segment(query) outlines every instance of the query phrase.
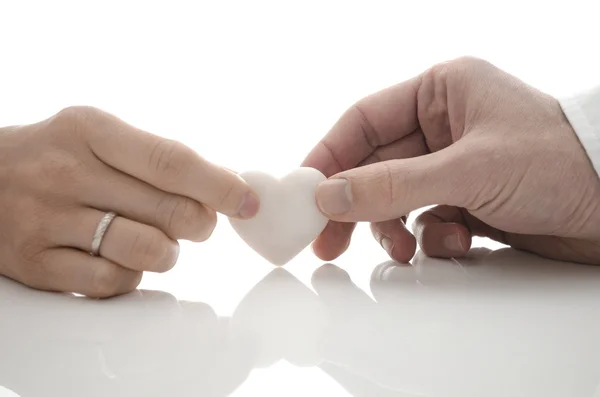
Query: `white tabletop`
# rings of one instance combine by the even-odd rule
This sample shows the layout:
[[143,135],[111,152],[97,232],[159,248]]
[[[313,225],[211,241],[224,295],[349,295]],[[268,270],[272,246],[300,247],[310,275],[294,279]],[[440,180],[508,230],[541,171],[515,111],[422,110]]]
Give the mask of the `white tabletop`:
[[92,300],[71,295],[38,292],[0,277],[0,384],[20,396],[332,396],[425,396],[446,397],[497,396],[600,397],[600,268],[550,261],[509,249],[474,248],[466,260],[436,260],[417,254],[411,265],[399,265],[385,261],[385,254],[361,227],[350,250],[332,265],[319,262],[308,249],[283,268],[271,267],[241,242],[226,222],[221,222],[211,240],[204,244],[184,244],[178,265],[168,273],[146,275],[138,292],[108,300]]
[[[308,249],[283,268],[275,269],[241,242],[226,222],[221,222],[209,242],[198,244],[183,243],[178,266],[164,274],[146,274],[138,292],[106,301],[35,291],[0,277],[0,396],[232,396],[488,397],[499,396],[556,397],[600,397],[600,268],[553,262],[529,255],[479,241],[468,259],[441,261],[417,255],[411,266],[394,266],[362,224],[348,252],[330,265],[323,264]],[[353,101],[418,74],[433,64],[464,55],[480,56],[555,96],[597,83],[599,66],[596,2],[585,0],[562,2],[498,2],[492,10],[480,1],[257,1],[177,1],[163,2],[106,0],[101,3],[66,0],[22,2],[4,2],[0,10],[0,77],[0,126],[39,122],[67,105],[95,105],[142,129],[183,142],[207,158],[237,171],[258,170],[282,174],[297,167],[314,145]]]

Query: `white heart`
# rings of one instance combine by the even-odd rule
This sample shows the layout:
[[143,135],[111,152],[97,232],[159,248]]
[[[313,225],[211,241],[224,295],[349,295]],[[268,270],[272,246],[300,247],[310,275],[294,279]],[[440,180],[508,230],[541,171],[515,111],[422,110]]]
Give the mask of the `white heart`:
[[255,251],[274,265],[280,266],[285,264],[291,260],[313,241],[323,231],[329,219],[321,213],[316,204],[315,193],[318,184],[327,179],[321,172],[313,168],[301,167],[279,180],[263,172],[252,171],[239,174],[256,192],[260,199],[260,209],[255,217],[245,220],[229,218],[231,225],[241,238]]

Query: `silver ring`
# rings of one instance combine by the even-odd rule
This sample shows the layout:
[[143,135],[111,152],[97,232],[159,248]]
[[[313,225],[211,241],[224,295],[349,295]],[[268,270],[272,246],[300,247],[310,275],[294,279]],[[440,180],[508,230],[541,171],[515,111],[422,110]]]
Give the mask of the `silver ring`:
[[99,252],[102,241],[105,233],[113,220],[116,216],[116,213],[112,212],[107,212],[99,222],[93,237],[91,246],[91,250],[90,254],[93,256],[97,256]]

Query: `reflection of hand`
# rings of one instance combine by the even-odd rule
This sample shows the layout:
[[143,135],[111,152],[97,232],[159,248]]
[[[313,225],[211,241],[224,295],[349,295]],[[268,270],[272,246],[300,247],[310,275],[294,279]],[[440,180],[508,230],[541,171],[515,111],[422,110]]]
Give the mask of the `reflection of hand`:
[[304,161],[303,165],[318,168],[331,179],[320,185],[316,195],[320,207],[332,220],[345,223],[330,223],[314,245],[316,254],[327,261],[336,258],[347,246],[355,221],[370,221],[375,237],[397,261],[408,261],[415,254],[415,238],[406,230],[402,217],[417,209],[434,204],[445,204],[421,215],[416,221],[415,233],[422,250],[431,256],[461,257],[469,250],[472,236],[486,236],[517,248],[534,252],[550,258],[600,264],[600,181],[557,100],[531,87],[484,61],[472,59],[460,59],[438,65],[412,79],[361,100],[347,111]]
[[[517,385],[524,395],[560,396],[588,394],[596,384],[600,345],[591,337],[600,333],[597,293],[600,271],[598,267],[567,265],[509,249],[496,251],[472,250],[469,257],[453,263],[416,254],[412,266],[398,266],[394,261],[375,267],[371,282],[372,298],[353,283],[347,273],[333,265],[324,265],[313,274],[312,285],[316,293],[282,268],[273,270],[246,295],[230,319],[219,319],[207,304],[180,302],[165,292],[140,291],[105,302],[31,291],[0,278],[0,318],[5,319],[0,330],[0,383],[24,395],[188,395],[225,396],[242,384],[252,368],[269,366],[282,358],[298,366],[318,366],[355,397],[385,397],[506,395],[508,386]],[[560,375],[560,384],[538,381]],[[581,390],[581,394],[568,394],[567,390]]]
[[[406,312],[401,301],[391,305],[375,301],[353,283],[348,274],[343,270],[333,265],[324,265],[313,274],[312,283],[330,318],[329,326],[320,345],[323,362],[320,367],[357,397],[375,396],[422,396],[423,386],[428,374],[405,357],[418,354],[422,362],[428,362],[431,353],[415,342],[417,335],[428,328],[429,324],[423,316],[416,319]],[[411,300],[407,305],[417,303]]]
[[[374,300],[354,284],[346,272],[329,264],[321,268],[313,275],[313,285],[331,318],[330,325],[321,344],[323,363],[319,366],[356,396],[388,396],[393,391],[400,391],[410,396],[498,396],[515,395],[540,396],[591,395],[597,384],[600,346],[595,337],[600,331],[600,310],[596,302],[600,272],[599,268],[555,262],[511,249],[494,251],[473,250],[467,258],[454,263],[417,254],[410,266],[399,266],[393,261],[376,266],[372,274],[371,291]],[[370,393],[366,391],[377,384],[386,392]]]
[[[380,321],[385,317],[374,313],[377,308],[374,302],[358,289],[355,291],[325,275],[338,268],[332,265],[326,265],[316,271],[312,278],[317,294],[284,269],[275,269],[256,285],[244,298],[236,310],[231,321],[232,335],[243,335],[257,350],[256,367],[267,367],[282,359],[299,366],[318,366],[356,397],[412,397],[415,395],[396,391],[374,381],[373,372],[382,370],[369,355],[369,346],[374,332],[384,333],[390,328]],[[365,364],[360,366],[353,366],[357,361]]]
[[204,303],[178,302],[171,294],[155,291],[139,291],[108,301],[94,301],[62,295],[50,295],[32,292],[0,278],[0,301],[7,302],[12,299],[12,305],[0,305],[0,317],[3,321],[0,331],[0,383],[22,395],[125,396],[139,395],[156,396],[174,395],[187,396],[227,396],[244,381],[253,365],[255,352],[243,337],[233,339],[228,331],[228,320],[218,318],[210,307]]
[[[231,171],[210,163],[182,144],[141,131],[102,111],[90,108],[68,108],[49,119],[33,125],[0,129],[0,262],[0,273],[38,289],[74,292],[96,297],[112,296],[131,291],[139,284],[143,271],[163,272],[175,265],[179,250],[176,239],[202,241],[209,237],[216,223],[215,210],[230,216],[249,217],[258,210],[258,201],[248,185]],[[114,211],[119,215],[111,224],[102,243],[98,258],[88,255],[96,227],[106,211]]]

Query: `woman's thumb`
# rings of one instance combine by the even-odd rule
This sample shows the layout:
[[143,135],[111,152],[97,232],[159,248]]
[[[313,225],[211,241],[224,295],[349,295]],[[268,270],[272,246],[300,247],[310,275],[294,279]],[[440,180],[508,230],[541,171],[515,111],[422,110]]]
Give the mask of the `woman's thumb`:
[[352,169],[335,175],[319,185],[316,194],[317,203],[321,211],[332,220],[343,222],[377,222],[401,217],[417,209],[434,204],[441,204],[466,207],[477,190],[474,179],[470,177],[472,164],[467,153],[459,149],[459,145],[455,144],[440,151],[427,155],[406,159],[390,160]]

